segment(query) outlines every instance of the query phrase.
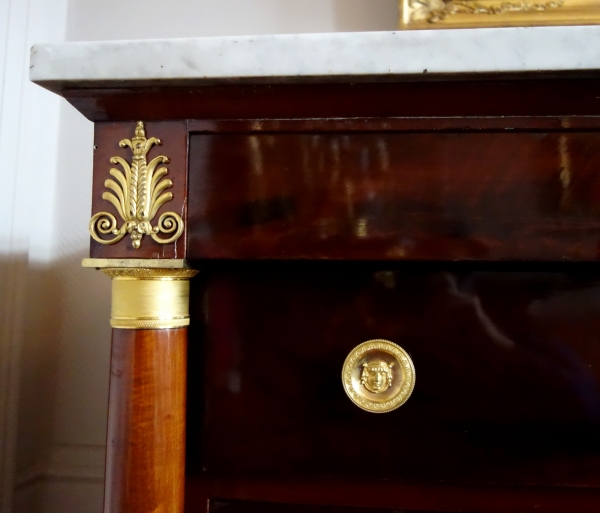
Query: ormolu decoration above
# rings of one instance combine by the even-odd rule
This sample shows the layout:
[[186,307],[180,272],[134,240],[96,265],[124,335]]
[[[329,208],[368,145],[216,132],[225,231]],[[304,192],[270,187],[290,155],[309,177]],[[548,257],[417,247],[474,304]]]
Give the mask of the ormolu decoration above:
[[[152,146],[161,144],[160,140],[154,137],[147,139],[143,122],[138,120],[133,139],[122,139],[118,145],[132,149],[133,155],[131,165],[121,157],[115,156],[110,159],[111,164],[119,164],[123,169],[111,168],[109,174],[117,180],[107,179],[104,184],[109,191],[103,193],[101,198],[113,204],[124,223],[118,228],[116,219],[110,212],[99,212],[90,219],[89,230],[92,238],[102,244],[113,244],[119,241],[129,232],[133,248],[139,249],[143,235],[150,235],[152,239],[161,244],[167,244],[176,241],[182,234],[184,225],[181,216],[173,211],[161,214],[155,227],[151,223],[160,207],[173,199],[173,193],[164,191],[173,185],[172,180],[163,177],[169,172],[165,166],[156,169],[159,164],[168,163],[169,159],[162,155],[156,157],[148,163],[146,157]],[[160,237],[159,233],[172,235],[167,238]]]
[[498,15],[503,13],[545,11],[551,9],[556,9],[564,6],[563,1],[551,1],[543,3],[531,3],[527,1],[509,2],[501,2],[488,4],[484,4],[471,0],[410,0],[408,4],[411,11],[410,20],[415,22],[426,21],[433,24],[444,20],[449,16],[460,14],[475,15]]
[[399,346],[389,341],[378,339],[364,342],[353,349],[344,362],[342,373],[342,381],[347,395],[357,406],[369,412],[380,413],[392,411],[406,402],[414,389],[415,381],[415,371],[413,363],[409,355]]
[[600,23],[600,11],[597,0],[399,0],[400,10],[399,28],[412,30],[419,29],[498,27],[515,27],[543,25],[587,25]]

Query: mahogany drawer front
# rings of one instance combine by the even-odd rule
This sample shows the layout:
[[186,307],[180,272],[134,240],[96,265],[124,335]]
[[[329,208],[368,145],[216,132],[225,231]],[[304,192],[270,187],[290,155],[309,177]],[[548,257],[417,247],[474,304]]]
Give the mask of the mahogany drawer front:
[[428,132],[395,131],[249,134],[190,134],[188,258],[267,259],[409,260],[597,260],[600,255],[600,132],[519,131],[515,130],[436,132],[434,127]]
[[[197,281],[193,311],[195,325],[190,346],[192,377],[188,394],[192,405],[203,411],[201,422],[189,422],[190,468],[202,468],[206,476],[231,477],[390,478],[409,481],[549,485],[600,486],[600,277],[570,267],[571,272],[512,272],[407,266],[400,272],[373,270],[369,265],[312,267],[281,264],[205,271],[203,283]],[[345,357],[359,342],[380,337],[400,344],[412,357],[416,370],[416,386],[412,397],[399,410],[377,415],[360,410],[347,398],[341,384],[341,370]],[[201,346],[203,365],[196,354]]]

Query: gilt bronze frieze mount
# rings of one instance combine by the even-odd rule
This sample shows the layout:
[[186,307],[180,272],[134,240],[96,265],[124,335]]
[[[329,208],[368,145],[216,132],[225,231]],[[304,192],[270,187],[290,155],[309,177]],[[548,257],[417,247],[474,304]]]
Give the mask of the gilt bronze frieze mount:
[[169,158],[164,155],[157,156],[148,163],[147,156],[153,146],[161,146],[161,140],[155,137],[147,138],[143,121],[138,121],[135,130],[135,136],[130,139],[123,139],[118,143],[121,148],[129,147],[134,155],[130,163],[120,156],[110,157],[110,164],[119,165],[121,169],[114,167],[108,172],[112,176],[103,183],[108,190],[102,194],[102,199],[112,204],[123,221],[119,227],[116,217],[112,213],[104,211],[93,215],[89,224],[89,231],[92,238],[101,244],[107,245],[117,243],[129,233],[133,249],[139,249],[144,236],[148,235],[155,241],[161,244],[174,243],[183,234],[184,224],[180,215],[175,212],[165,212],[160,215],[157,222],[153,226],[153,220],[162,206],[173,199],[173,193],[166,190],[173,186],[173,182],[164,176],[168,174],[168,169],[160,164],[169,164]]

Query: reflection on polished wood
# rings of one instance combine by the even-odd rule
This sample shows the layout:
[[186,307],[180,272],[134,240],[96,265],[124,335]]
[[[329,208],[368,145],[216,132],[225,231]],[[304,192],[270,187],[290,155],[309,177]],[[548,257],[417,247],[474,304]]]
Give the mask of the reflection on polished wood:
[[488,133],[343,133],[244,135],[229,134],[192,136],[190,155],[190,194],[194,199],[189,212],[189,258],[388,260],[594,260],[600,258],[600,137],[598,132],[519,132],[502,130]]
[[[401,272],[383,272],[370,265],[305,267],[268,263],[242,266],[227,265],[208,274],[205,300],[196,303],[192,322],[206,320],[206,377],[202,389],[191,387],[190,395],[203,394],[205,405],[203,427],[196,425],[188,436],[202,441],[202,450],[189,456],[207,477],[218,479],[308,480],[338,478],[360,489],[360,479],[474,485],[585,486],[600,488],[600,329],[600,276],[586,271],[533,272],[516,269],[472,271],[466,266],[453,270],[451,266],[404,264]],[[357,409],[347,398],[339,378],[339,368],[356,344],[375,335],[400,341],[413,360],[420,378],[409,401],[399,409],[381,416]]]
[[185,435],[186,359],[186,346],[187,328],[164,330],[127,330],[113,329],[107,445],[107,453],[104,513],[146,513],[150,512],[179,513],[183,512]]

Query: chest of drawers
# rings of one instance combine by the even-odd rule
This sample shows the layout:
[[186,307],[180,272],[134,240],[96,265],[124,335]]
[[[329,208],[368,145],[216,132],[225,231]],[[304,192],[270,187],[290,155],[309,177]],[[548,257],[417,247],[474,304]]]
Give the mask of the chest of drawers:
[[[600,80],[595,71],[547,73],[414,76],[309,77],[286,80],[52,81],[39,79],[96,123],[89,267],[103,268],[113,279],[113,329],[105,509],[106,513],[199,512],[351,513],[405,511],[436,512],[598,512],[600,506],[600,241]],[[341,372],[346,359],[360,343],[372,340],[392,341],[403,349],[415,365],[405,403],[386,413],[375,413],[352,402]],[[376,404],[380,393],[410,375],[380,355],[357,374],[355,385]]]

